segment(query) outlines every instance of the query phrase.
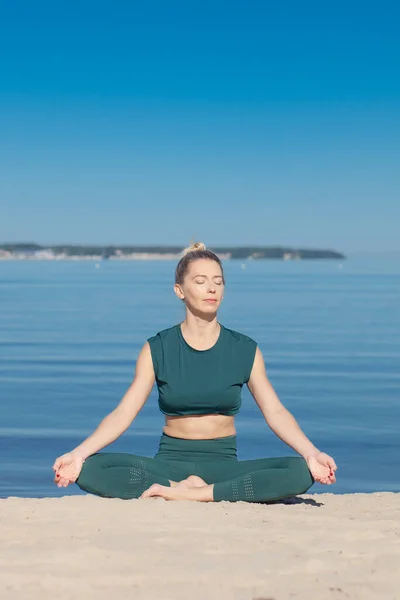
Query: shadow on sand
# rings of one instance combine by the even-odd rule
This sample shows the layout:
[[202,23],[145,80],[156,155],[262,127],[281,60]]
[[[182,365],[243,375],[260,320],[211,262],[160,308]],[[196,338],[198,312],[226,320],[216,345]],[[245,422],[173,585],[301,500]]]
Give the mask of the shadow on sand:
[[276,504],[293,505],[304,504],[309,505],[315,507],[319,507],[324,506],[324,502],[319,502],[311,498],[305,498],[295,496],[276,501],[272,501],[263,502],[261,503],[269,505]]

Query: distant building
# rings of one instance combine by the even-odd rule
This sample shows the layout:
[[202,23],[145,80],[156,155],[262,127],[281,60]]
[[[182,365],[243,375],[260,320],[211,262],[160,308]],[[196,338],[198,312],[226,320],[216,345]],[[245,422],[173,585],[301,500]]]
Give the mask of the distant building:
[[35,252],[34,253],[34,258],[38,260],[54,260],[55,256],[54,252],[52,250],[48,249],[43,249]]

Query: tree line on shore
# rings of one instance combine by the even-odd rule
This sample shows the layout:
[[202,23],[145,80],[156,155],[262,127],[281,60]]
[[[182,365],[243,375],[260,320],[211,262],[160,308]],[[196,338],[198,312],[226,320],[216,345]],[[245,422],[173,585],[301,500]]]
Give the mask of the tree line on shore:
[[[47,250],[57,254],[63,254],[70,256],[99,255],[106,259],[112,256],[135,254],[174,254],[178,255],[183,251],[183,246],[173,246],[153,245],[149,246],[101,245],[58,245],[44,246],[31,242],[26,243],[10,243],[0,244],[0,249],[6,251],[14,253],[33,253]],[[307,249],[279,246],[268,247],[254,246],[230,246],[218,247],[209,247],[214,253],[224,255],[229,254],[232,259],[316,259],[346,259],[345,255],[338,251],[322,249]]]

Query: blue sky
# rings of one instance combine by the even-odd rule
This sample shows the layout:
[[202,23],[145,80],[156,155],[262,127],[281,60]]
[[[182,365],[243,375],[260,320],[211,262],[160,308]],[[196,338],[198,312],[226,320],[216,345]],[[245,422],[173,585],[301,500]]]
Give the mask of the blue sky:
[[3,59],[0,64],[0,242],[33,240],[40,243],[185,244],[194,236],[209,245],[252,244],[334,248],[348,253],[359,251],[400,251],[400,44],[398,30],[400,11],[398,2],[314,2],[220,1],[75,2],[0,2],[0,49]]

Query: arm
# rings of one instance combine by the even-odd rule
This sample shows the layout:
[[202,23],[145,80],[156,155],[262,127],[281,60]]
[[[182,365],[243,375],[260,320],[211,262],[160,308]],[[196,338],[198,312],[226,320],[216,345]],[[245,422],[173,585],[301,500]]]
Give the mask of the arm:
[[55,472],[55,481],[59,487],[65,487],[71,482],[76,481],[82,468],[85,459],[111,443],[126,431],[145,403],[152,389],[155,379],[152,359],[149,345],[147,341],[138,356],[134,380],[116,408],[104,418],[94,432],[72,451],[56,459],[53,468]]
[[[337,468],[333,459],[316,448],[303,432],[290,412],[283,406],[268,379],[262,354],[259,348],[257,347],[253,366],[248,384],[249,389],[260,409],[268,425],[271,429],[278,437],[306,459],[313,474],[317,480],[323,483],[333,483],[335,478],[333,473]],[[316,461],[325,468],[321,469],[319,466],[314,464]],[[329,481],[323,481],[329,477]],[[326,471],[328,467],[329,473]]]
[[305,458],[313,454],[317,454],[319,451],[305,435],[300,428],[292,414],[283,406],[273,388],[267,377],[266,371],[262,354],[257,346],[255,358],[248,385],[249,389],[261,411],[268,425],[275,434],[283,441]]
[[89,456],[97,452],[113,442],[125,432],[129,427],[146,402],[154,384],[155,378],[149,343],[147,341],[141,351],[137,360],[134,380],[116,408],[103,419],[95,431],[77,447],[72,451],[84,460]]

